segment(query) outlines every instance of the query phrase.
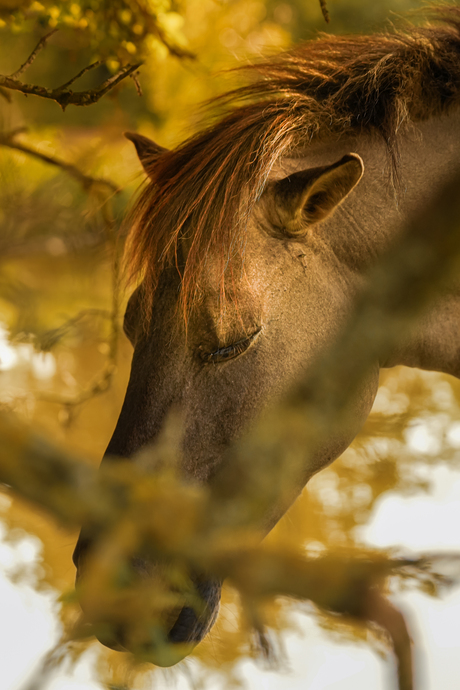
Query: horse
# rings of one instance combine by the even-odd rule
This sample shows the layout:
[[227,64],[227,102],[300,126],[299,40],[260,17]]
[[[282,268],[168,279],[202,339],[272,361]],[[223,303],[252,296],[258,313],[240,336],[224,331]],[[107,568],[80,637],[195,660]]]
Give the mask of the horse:
[[[185,481],[211,487],[225,469],[229,449],[295,381],[314,368],[319,355],[334,342],[368,280],[368,272],[398,237],[419,208],[448,180],[460,157],[460,7],[444,6],[430,11],[426,25],[366,36],[320,37],[250,67],[255,79],[222,97],[228,112],[174,150],[167,150],[140,134],[128,133],[146,173],[146,182],[133,207],[127,249],[128,273],[139,282],[128,302],[123,328],[134,349],[131,372],[123,406],[103,462],[130,458],[158,439],[171,410],[179,411],[183,421],[180,472]],[[261,534],[269,532],[313,475],[336,459],[350,444],[368,416],[377,391],[380,368],[404,365],[460,376],[460,290],[452,278],[415,326],[403,335],[381,362],[376,357],[358,391],[353,394],[346,424],[330,431],[320,447],[308,454],[288,500],[280,494],[260,517]],[[191,578],[205,606],[197,609],[185,604],[165,618],[165,634],[172,648],[199,643],[213,626],[219,606],[221,582],[210,574],[192,573]],[[82,530],[73,556],[79,580],[84,582],[86,562],[98,543],[88,524]],[[120,626],[100,640],[116,650],[133,649],[128,631]],[[133,564],[141,576],[154,582],[159,567],[140,558]],[[156,664],[154,640],[142,641]],[[179,651],[168,663],[175,663],[182,657]]]

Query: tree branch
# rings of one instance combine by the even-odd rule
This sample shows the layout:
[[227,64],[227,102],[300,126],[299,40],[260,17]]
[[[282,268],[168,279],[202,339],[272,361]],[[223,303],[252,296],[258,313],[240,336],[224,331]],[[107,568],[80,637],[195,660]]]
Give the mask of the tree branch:
[[105,319],[111,319],[111,314],[108,310],[96,308],[87,308],[82,310],[75,316],[70,318],[58,327],[47,331],[40,336],[37,337],[38,347],[44,352],[49,351],[54,347],[83,320],[89,317],[93,318],[97,317]]
[[364,596],[363,619],[369,621],[374,622],[389,634],[393,647],[397,663],[398,690],[413,690],[413,644],[404,616],[376,586],[370,586]]
[[[97,598],[99,611],[106,611],[108,625],[112,624],[113,607],[129,594],[132,602],[146,598],[142,586],[134,584],[121,587],[114,585],[114,575],[122,563],[129,563],[141,543],[155,555],[184,560],[197,572],[209,572],[221,579],[228,577],[241,594],[244,607],[251,623],[263,630],[263,621],[258,614],[260,605],[268,598],[279,595],[310,601],[325,611],[366,623],[375,622],[388,633],[398,662],[399,690],[413,690],[411,642],[404,618],[379,591],[387,576],[417,577],[419,573],[439,579],[436,569],[446,556],[431,554],[429,559],[393,557],[384,552],[365,549],[348,550],[311,559],[293,549],[256,546],[248,542],[248,534],[235,531],[231,540],[227,527],[215,527],[203,519],[209,508],[207,491],[170,478],[165,482],[161,474],[152,476],[147,469],[128,460],[104,464],[99,472],[88,463],[54,447],[41,437],[0,410],[0,479],[23,497],[46,509],[64,526],[71,527],[90,523],[95,531],[104,534],[111,556],[107,563],[107,548],[95,550],[87,565],[85,595]],[[162,511],[169,505],[180,505],[185,515],[193,516],[188,522],[165,520]],[[152,610],[144,606],[135,625],[152,626]],[[164,443],[159,452],[167,453],[172,449]],[[123,621],[129,625],[131,612],[127,610]],[[459,556],[449,555],[450,560],[458,566]],[[127,526],[128,540],[119,537]],[[81,637],[82,629],[76,628],[76,637]],[[156,503],[156,512],[150,509]]]
[[[140,62],[133,65],[128,65],[123,68],[116,74],[109,78],[95,91],[90,91],[85,93],[91,94],[94,93],[98,94],[96,100],[98,100],[106,93],[128,76],[136,73],[139,67],[144,63]],[[90,103],[84,103],[85,105]],[[83,94],[86,92],[82,92]]]
[[326,0],[319,0],[322,13],[326,23],[329,23],[330,21],[329,13],[327,7]]
[[103,63],[102,59],[97,61],[82,69],[77,75],[72,78],[67,82],[58,88],[61,90],[65,90],[73,83],[89,71],[98,67]]
[[68,105],[83,106],[87,106],[95,103],[101,99],[106,93],[112,89],[127,77],[136,72],[143,63],[140,62],[133,65],[129,64],[124,67],[117,73],[108,79],[98,88],[85,91],[75,92],[68,88],[68,85],[72,83],[90,69],[92,69],[99,63],[94,63],[83,70],[68,82],[54,89],[24,83],[13,76],[8,76],[0,75],[0,88],[21,92],[25,95],[34,95],[46,99],[53,100],[58,103],[64,111]]
[[133,73],[130,76],[134,83],[139,97],[142,97],[143,93],[142,90],[141,85],[138,78],[139,74],[139,72],[137,71]]
[[56,33],[57,29],[54,29],[40,39],[37,45],[24,63],[15,72],[10,75],[10,78],[16,79],[23,74],[26,70],[34,61],[38,54],[45,46],[49,38],[55,33]]
[[33,148],[15,141],[17,135],[26,131],[23,127],[4,134],[0,133],[0,146],[4,146],[27,154],[51,165],[62,168],[66,172],[80,182],[86,191],[97,185],[108,187],[114,193],[119,193],[120,189],[116,184],[109,180],[90,176],[84,173],[75,166],[60,159],[40,152]]

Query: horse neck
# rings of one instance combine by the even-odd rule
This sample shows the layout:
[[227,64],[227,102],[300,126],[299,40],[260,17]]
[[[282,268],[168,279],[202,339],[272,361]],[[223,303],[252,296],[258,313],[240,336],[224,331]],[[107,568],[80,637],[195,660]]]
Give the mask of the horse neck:
[[401,183],[402,189],[399,194],[404,212],[413,213],[419,211],[426,202],[428,198],[437,192],[458,167],[460,148],[459,128],[460,124],[460,109],[457,108],[448,115],[443,115],[415,124],[404,134],[400,138],[400,157]]
[[[398,158],[397,173],[393,176],[387,148],[381,137],[374,135],[359,134],[341,138],[337,141],[317,142],[299,151],[295,159],[283,159],[281,168],[273,173],[278,177],[306,168],[332,164],[346,154],[353,152],[358,153],[364,159],[365,173],[357,188],[325,223],[324,231],[330,239],[336,237],[337,247],[350,247],[350,256],[358,257],[358,263],[353,267],[352,275],[357,277],[357,290],[371,263],[375,262],[402,231],[411,217],[423,207],[455,170],[460,159],[460,108],[448,114],[408,125],[398,138]],[[404,365],[439,371],[460,377],[460,283],[453,284],[435,302],[393,354],[382,366]]]
[[[458,167],[460,156],[460,110],[456,109],[451,114],[433,118],[417,125],[400,139],[400,190],[396,198],[396,207],[399,211],[401,223],[395,223],[397,233],[399,225],[403,226],[412,215],[424,207],[427,200],[442,186]],[[441,295],[435,296],[429,308],[400,344],[389,361],[384,362],[382,366],[406,365],[451,374],[460,378],[460,281],[453,279]]]

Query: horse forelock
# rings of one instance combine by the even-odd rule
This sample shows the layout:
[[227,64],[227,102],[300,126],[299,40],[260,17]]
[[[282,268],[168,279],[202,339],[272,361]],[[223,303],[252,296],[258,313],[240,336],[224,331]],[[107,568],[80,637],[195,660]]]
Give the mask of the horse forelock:
[[[144,187],[131,213],[131,229],[127,245],[127,272],[131,281],[143,277],[144,313],[147,324],[159,277],[166,266],[175,264],[181,276],[181,307],[185,318],[199,292],[199,279],[210,251],[217,252],[221,263],[221,295],[225,296],[225,278],[235,257],[242,255],[247,220],[275,161],[311,139],[349,132],[373,132],[384,138],[393,167],[397,170],[397,134],[406,122],[420,120],[443,113],[459,101],[460,79],[460,7],[442,6],[428,10],[428,18],[437,20],[437,24],[366,36],[319,37],[265,62],[239,69],[250,70],[260,77],[253,82],[221,97],[232,108],[222,120],[186,141],[176,149],[162,154],[153,167],[150,181]],[[180,240],[185,234],[188,240],[185,261],[180,257]]]

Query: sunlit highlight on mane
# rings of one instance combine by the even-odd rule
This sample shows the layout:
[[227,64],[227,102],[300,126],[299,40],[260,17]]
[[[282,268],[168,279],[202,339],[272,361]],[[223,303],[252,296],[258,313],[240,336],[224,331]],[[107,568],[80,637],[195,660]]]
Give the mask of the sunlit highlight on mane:
[[[428,17],[442,24],[366,36],[322,37],[305,43],[266,62],[243,68],[259,76],[254,82],[220,97],[229,105],[230,111],[221,121],[186,141],[176,149],[162,154],[152,166],[149,182],[145,185],[133,209],[126,253],[128,277],[134,282],[141,276],[144,282],[144,310],[147,323],[160,275],[166,266],[176,264],[181,273],[180,307],[186,317],[199,293],[199,280],[209,252],[217,252],[221,262],[221,294],[225,289],[225,278],[234,257],[242,252],[247,220],[264,187],[268,175],[275,161],[310,140],[353,131],[374,133],[384,139],[393,165],[397,167],[398,154],[396,137],[405,123],[441,114],[459,101],[460,73],[460,7],[444,6],[429,10]],[[189,249],[183,266],[178,259],[179,240],[186,232],[189,238]]]

